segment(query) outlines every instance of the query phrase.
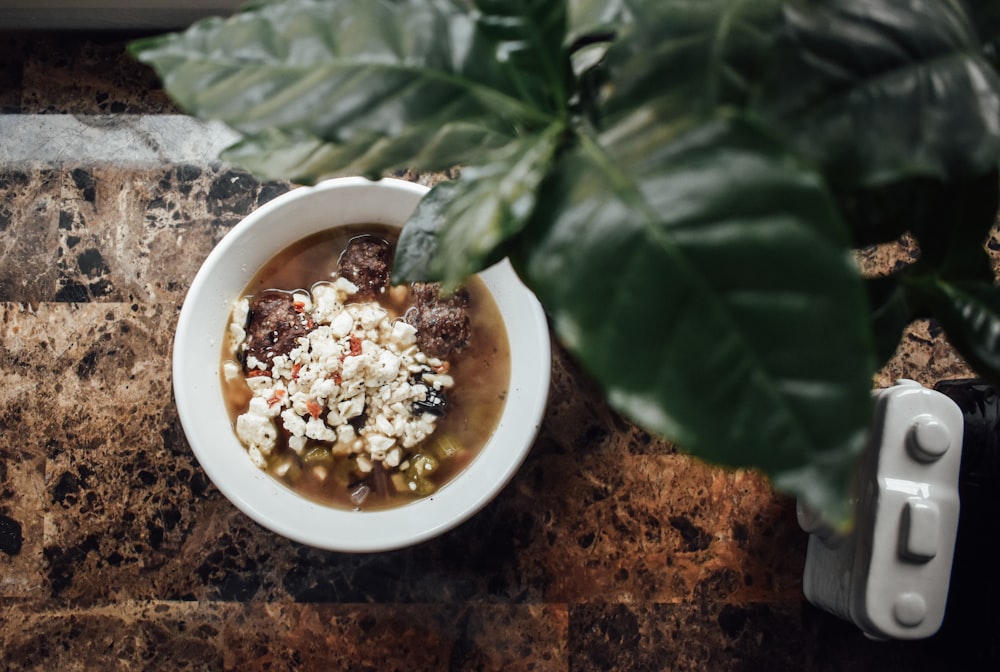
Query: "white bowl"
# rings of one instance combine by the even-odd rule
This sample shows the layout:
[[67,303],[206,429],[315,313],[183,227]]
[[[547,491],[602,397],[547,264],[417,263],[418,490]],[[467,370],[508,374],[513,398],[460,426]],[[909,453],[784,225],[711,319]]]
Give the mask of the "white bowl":
[[270,530],[304,544],[329,550],[360,552],[387,550],[415,544],[447,531],[476,513],[504,487],[526,456],[536,436],[548,394],[551,359],[548,328],[541,306],[505,260],[480,274],[498,306],[506,326],[512,360],[509,392],[501,419],[491,439],[469,465],[433,495],[389,510],[353,511],[320,505],[303,497],[253,465],[235,435],[226,411],[220,380],[220,350],[233,303],[260,267],[279,251],[298,240],[328,228],[355,223],[377,223],[402,226],[428,188],[396,179],[340,178],[293,190],[259,208],[234,227],[214,248],[192,282],[180,314],[173,349],[173,381],[177,408],[186,436],[200,464],[218,489],[243,512]]

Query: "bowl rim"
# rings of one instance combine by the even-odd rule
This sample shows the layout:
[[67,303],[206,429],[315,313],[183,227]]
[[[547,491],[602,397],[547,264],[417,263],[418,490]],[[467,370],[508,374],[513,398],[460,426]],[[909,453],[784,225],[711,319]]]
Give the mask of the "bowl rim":
[[[210,251],[192,281],[180,311],[172,345],[172,383],[180,424],[197,461],[218,490],[246,515],[269,530],[303,544],[331,551],[352,552],[386,551],[418,544],[452,529],[479,511],[507,485],[532,447],[544,416],[551,374],[550,334],[544,311],[533,293],[523,285],[506,259],[480,273],[501,310],[511,347],[511,380],[502,416],[493,436],[465,468],[433,495],[387,510],[351,511],[318,504],[300,495],[251,464],[225,413],[219,382],[224,331],[232,304],[261,264],[242,263],[234,272],[234,256],[243,252],[247,237],[259,231],[279,237],[285,234],[265,229],[285,211],[303,207],[310,198],[322,203],[353,198],[384,204],[394,212],[386,219],[365,217],[363,223],[375,220],[400,226],[429,188],[413,182],[391,178],[372,181],[360,176],[328,179],[313,186],[296,187],[257,208],[234,226]],[[218,290],[222,272],[244,278],[226,299]],[[285,237],[282,248],[312,233],[307,232]],[[212,330],[219,321],[214,311],[225,311],[221,329],[212,338]],[[204,370],[214,348],[215,371]],[[205,310],[216,319],[209,326],[204,322]],[[316,230],[351,223],[345,220]],[[264,262],[279,251],[281,247],[264,256]],[[517,318],[516,334],[509,320]],[[217,399],[212,400],[213,379]],[[513,316],[505,311],[516,305]],[[223,418],[215,417],[221,405]],[[514,447],[504,451],[501,442]]]

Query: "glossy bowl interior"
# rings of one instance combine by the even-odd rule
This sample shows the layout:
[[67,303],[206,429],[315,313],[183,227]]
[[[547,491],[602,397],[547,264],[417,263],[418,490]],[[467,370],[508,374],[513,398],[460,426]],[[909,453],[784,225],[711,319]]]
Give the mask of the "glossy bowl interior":
[[299,239],[329,228],[352,223],[374,223],[401,226],[416,207],[427,187],[395,179],[340,178],[296,189],[262,206],[234,227],[211,252],[191,284],[180,314],[173,348],[173,380],[177,409],[187,438],[201,466],[220,491],[248,516],[276,533],[313,547],[346,552],[371,552],[408,546],[444,533],[477,512],[503,488],[516,471],[532,445],[542,417],[548,393],[551,358],[548,329],[541,306],[505,260],[480,274],[495,300],[506,324],[512,358],[510,390],[498,428],[477,457],[434,495],[390,510],[352,511],[319,505],[301,496],[254,466],[234,433],[226,411],[220,381],[221,349],[232,304],[259,268],[281,250]]

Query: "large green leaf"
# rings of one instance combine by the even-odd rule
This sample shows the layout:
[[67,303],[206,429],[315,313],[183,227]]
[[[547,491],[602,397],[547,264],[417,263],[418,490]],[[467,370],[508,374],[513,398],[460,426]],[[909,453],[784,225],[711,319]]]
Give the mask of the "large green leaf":
[[920,301],[931,310],[946,332],[950,341],[964,358],[972,365],[979,374],[1000,385],[1000,288],[992,283],[946,279],[933,273],[906,278],[908,293],[915,301]]
[[567,48],[591,40],[606,41],[625,24],[633,19],[629,0],[567,0],[567,18],[568,22],[565,39]]
[[223,152],[221,158],[267,179],[291,179],[300,183],[309,183],[320,177],[339,175],[366,175],[372,178],[381,177],[385,172],[419,166],[427,170],[445,170],[466,161],[472,153],[479,159],[491,150],[505,146],[513,140],[501,129],[491,129],[483,123],[470,123],[457,120],[440,124],[433,122],[409,125],[394,137],[373,134],[356,137],[348,142],[335,144],[305,133],[272,129],[246,136]]
[[1000,70],[1000,3],[995,0],[964,0],[969,13],[971,21],[976,30],[984,49],[984,57],[993,64],[996,69]]
[[914,320],[915,316],[912,308],[907,300],[907,293],[904,285],[896,275],[880,277],[866,279],[866,287],[871,309],[872,328],[876,345],[877,362],[880,367],[886,364],[896,352],[906,327]]
[[521,138],[488,156],[489,162],[463,168],[458,180],[438,184],[423,199],[401,233],[394,265],[394,282],[425,281],[441,281],[447,286],[456,286],[468,276],[483,269],[504,256],[504,243],[521,230],[535,206],[539,185],[549,170],[564,133],[563,125],[556,123],[543,134]]
[[[868,431],[870,375],[913,311],[932,310],[973,364],[995,370],[1000,313],[981,241],[993,191],[963,188],[995,167],[1000,153],[1000,77],[991,66],[997,16],[988,3],[972,0],[984,49],[957,0],[338,0],[263,1],[227,20],[205,20],[181,34],[135,42],[134,53],[158,70],[169,93],[192,114],[226,121],[245,136],[226,156],[262,175],[308,180],[348,172],[374,176],[400,167],[428,170],[464,165],[460,178],[433,189],[417,211],[399,246],[398,275],[454,281],[507,253],[551,313],[557,333],[604,385],[612,402],[630,417],[714,462],[763,468],[783,488],[837,519],[846,516],[848,476]],[[863,235],[885,240],[908,228],[919,237],[925,259],[901,276],[874,282],[870,305],[850,252],[850,235],[828,190],[861,199]],[[944,184],[947,193],[930,208],[897,207],[928,180]]]
[[612,403],[626,415],[706,459],[723,464],[763,468],[780,488],[793,493],[840,521],[848,515],[846,492],[851,468],[865,440],[871,411],[869,392],[874,366],[874,349],[862,281],[849,251],[846,231],[819,177],[789,159],[780,146],[740,120],[709,122],[669,143],[658,142],[658,122],[650,113],[644,124],[628,116],[629,134],[613,127],[600,139],[604,148],[585,140],[579,150],[562,155],[552,177],[540,190],[539,203],[513,259],[550,314],[557,334],[604,386]]
[[[220,119],[251,138],[234,154],[253,162],[250,152],[258,147],[265,152],[255,165],[264,165],[271,155],[282,155],[277,140],[291,140],[288,156],[308,155],[313,176],[344,170],[337,162],[348,156],[358,171],[372,175],[406,163],[416,170],[437,170],[456,160],[474,161],[481,147],[466,142],[470,125],[482,126],[485,134],[503,133],[509,137],[543,128],[565,111],[568,68],[552,62],[548,67],[524,68],[533,55],[542,63],[556,59],[548,42],[560,44],[565,12],[561,2],[520,1],[531,14],[505,23],[487,9],[478,11],[460,0],[289,0],[283,3],[268,3],[224,20],[208,18],[182,33],[138,41],[131,46],[135,56],[157,69],[167,90],[186,110],[201,117]],[[434,139],[442,154],[430,152],[419,141]],[[379,149],[365,153],[364,145],[378,143]],[[342,146],[336,150],[321,146],[319,142]]]
[[749,104],[770,65],[770,52],[780,21],[780,2],[776,0],[634,0],[629,3],[632,19],[622,26],[619,37],[608,51],[604,65],[609,77],[602,106],[605,114],[614,117],[639,110],[645,104],[655,104],[664,132],[674,132],[713,117],[721,107],[743,108]]
[[835,2],[794,2],[785,4],[785,26],[770,84],[757,101],[759,112],[795,141],[798,149],[824,171],[825,175],[837,185],[874,186],[913,176],[931,176],[946,180],[978,174],[995,165],[1000,152],[1000,77],[985,58],[960,0],[839,0]]
[[486,40],[495,44],[495,60],[503,69],[505,76],[514,86],[521,100],[528,102],[537,109],[547,111],[559,118],[564,118],[572,82],[572,76],[563,46],[567,25],[565,0],[474,0],[477,8],[477,27]]

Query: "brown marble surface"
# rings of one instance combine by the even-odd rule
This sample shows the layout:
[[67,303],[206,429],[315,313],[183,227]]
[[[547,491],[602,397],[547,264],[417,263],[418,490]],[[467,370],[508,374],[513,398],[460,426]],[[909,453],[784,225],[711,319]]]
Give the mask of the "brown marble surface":
[[[189,450],[172,403],[170,369],[172,333],[186,289],[208,250],[245,214],[290,186],[263,182],[216,162],[145,164],[41,156],[0,167],[0,599],[0,668],[12,670],[909,670],[979,669],[977,644],[939,637],[916,643],[877,643],[804,602],[800,585],[806,540],[795,522],[794,506],[755,474],[709,468],[630,425],[611,411],[573,363],[556,346],[549,403],[541,432],[525,465],[499,497],[465,525],[419,547],[388,553],[355,556],[318,551],[275,536],[239,513],[208,481]],[[134,115],[174,113],[152,74],[123,55],[124,36],[0,34],[0,110],[6,115]],[[928,384],[967,372],[934,324],[915,324],[878,383],[906,376]],[[913,252],[904,248],[868,250],[864,263],[886,268]]]

